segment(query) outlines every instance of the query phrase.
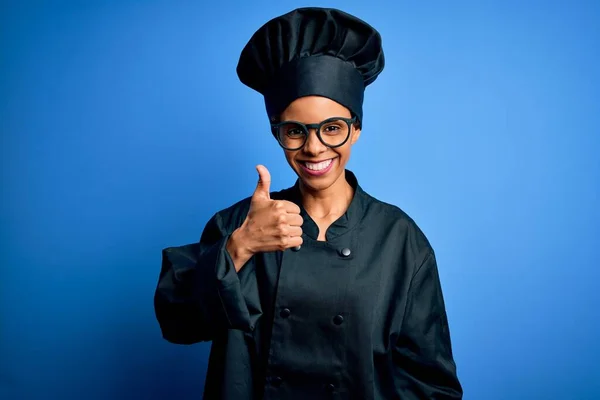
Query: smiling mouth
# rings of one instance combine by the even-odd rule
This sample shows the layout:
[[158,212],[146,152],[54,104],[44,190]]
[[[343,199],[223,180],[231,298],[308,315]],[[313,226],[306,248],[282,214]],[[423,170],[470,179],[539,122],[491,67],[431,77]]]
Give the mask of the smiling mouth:
[[333,158],[329,159],[318,162],[298,161],[308,169],[316,172],[325,170],[330,166],[333,161]]

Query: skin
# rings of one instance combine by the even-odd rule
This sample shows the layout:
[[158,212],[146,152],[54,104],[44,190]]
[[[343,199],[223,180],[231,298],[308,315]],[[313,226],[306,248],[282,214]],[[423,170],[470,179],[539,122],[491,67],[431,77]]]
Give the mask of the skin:
[[[353,196],[353,190],[345,178],[345,168],[350,158],[352,147],[360,136],[361,130],[354,126],[348,140],[342,147],[330,148],[322,144],[315,132],[311,131],[304,147],[296,151],[283,150],[288,163],[298,176],[300,181],[300,188],[303,199],[303,205],[309,214],[321,228],[321,224],[328,225],[344,213],[348,207]],[[289,105],[281,115],[281,121],[294,120],[306,123],[317,123],[332,117],[342,117],[351,118],[351,113],[347,108],[334,101],[327,98],[315,96],[309,96],[298,99]],[[307,173],[302,166],[302,161],[317,162],[325,160],[333,158],[333,165],[330,171],[322,176],[313,176]],[[326,229],[320,229],[323,238]]]
[[[319,228],[319,240],[325,240],[326,229],[346,211],[353,197],[353,190],[345,178],[345,168],[350,158],[351,149],[360,136],[361,130],[354,126],[347,142],[342,146],[332,149],[322,144],[318,138],[315,131],[311,130],[305,146],[301,150],[292,151],[284,150],[285,159],[299,177],[303,206]],[[259,181],[251,199],[250,209],[244,223],[231,235],[227,245],[227,249],[238,272],[255,253],[283,250],[302,244],[302,227],[303,220],[300,214],[300,208],[293,202],[270,200],[270,174],[266,167],[260,165],[256,167],[259,175]],[[296,100],[289,105],[280,116],[281,120],[294,120],[308,124],[317,123],[332,117],[351,117],[350,111],[335,101],[323,97],[307,96]],[[314,176],[307,173],[302,166],[303,162],[318,162],[333,158],[333,165],[327,173],[321,176]]]

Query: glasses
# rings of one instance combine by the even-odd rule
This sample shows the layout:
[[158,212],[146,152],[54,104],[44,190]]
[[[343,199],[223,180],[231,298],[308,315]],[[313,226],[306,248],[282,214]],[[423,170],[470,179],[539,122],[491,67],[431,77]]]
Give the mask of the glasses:
[[284,121],[279,123],[271,124],[272,132],[282,147],[287,150],[299,150],[304,146],[307,140],[310,129],[315,129],[318,138],[326,147],[335,148],[341,146],[348,140],[351,130],[351,126],[356,122],[356,117],[351,118],[333,117],[316,124],[304,124],[294,121]]

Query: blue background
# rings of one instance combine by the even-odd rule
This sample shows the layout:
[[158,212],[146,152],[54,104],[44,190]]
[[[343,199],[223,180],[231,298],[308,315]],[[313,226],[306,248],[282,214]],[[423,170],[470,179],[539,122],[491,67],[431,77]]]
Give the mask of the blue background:
[[1,399],[198,399],[201,395],[209,343],[181,347],[162,341],[152,302],[163,247],[195,242],[211,214],[253,193],[257,177],[253,166],[261,162],[271,170],[273,191],[292,185],[296,178],[270,134],[261,96],[240,84],[234,71],[241,48],[262,22],[301,5],[337,6],[368,21],[382,32],[388,67],[366,93],[364,130],[349,165],[369,194],[402,207],[423,229],[437,252],[459,374],[468,400],[550,399],[589,400],[600,398],[599,338],[600,152],[600,2],[566,1],[336,1],[311,3],[295,1],[115,1],[3,1],[0,16],[1,235],[0,240],[0,395]]

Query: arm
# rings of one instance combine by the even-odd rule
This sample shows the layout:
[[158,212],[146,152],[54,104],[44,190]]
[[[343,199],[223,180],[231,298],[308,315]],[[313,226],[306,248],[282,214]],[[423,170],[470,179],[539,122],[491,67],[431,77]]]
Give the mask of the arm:
[[406,400],[427,399],[446,400],[462,399],[462,389],[456,373],[456,367],[453,357],[448,323],[435,256],[431,251],[425,258],[413,277],[409,288],[406,308],[402,322],[402,326],[393,349],[393,359],[395,371],[394,378],[396,389],[401,398]]
[[238,329],[248,332],[252,330],[261,313],[253,261],[251,257],[236,255],[237,269],[227,247],[233,249],[230,239],[232,235],[227,233],[218,213],[206,225],[199,243],[167,248],[162,251],[162,267],[154,298],[155,313],[164,338],[172,343],[181,344],[189,344],[212,340],[216,334],[227,329]]

